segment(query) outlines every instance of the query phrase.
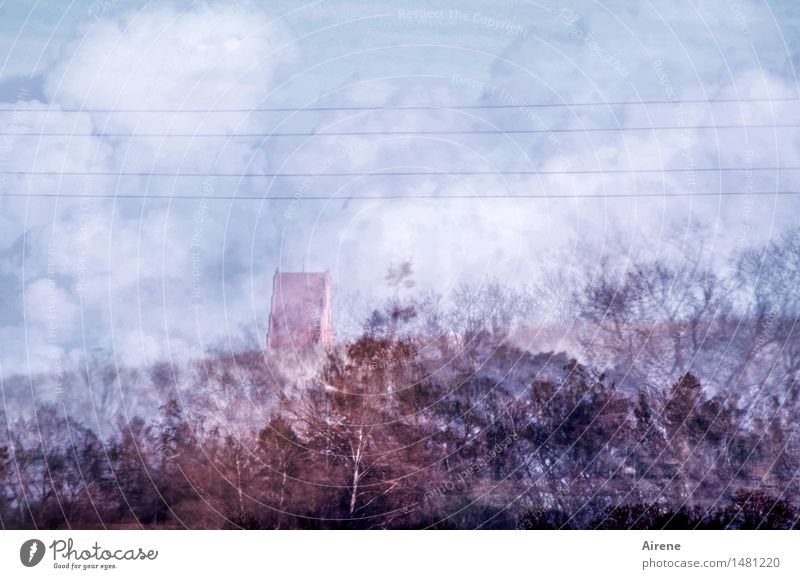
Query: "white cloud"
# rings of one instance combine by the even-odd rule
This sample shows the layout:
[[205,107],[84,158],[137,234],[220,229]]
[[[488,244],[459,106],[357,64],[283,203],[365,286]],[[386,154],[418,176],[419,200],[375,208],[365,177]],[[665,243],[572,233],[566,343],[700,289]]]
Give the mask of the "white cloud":
[[69,293],[52,278],[40,278],[28,284],[25,290],[26,314],[26,323],[37,332],[52,332],[52,341],[57,343],[62,339],[68,339],[73,335],[77,308],[73,295]]
[[[262,121],[243,114],[104,114],[96,109],[165,109],[251,108],[262,102],[278,84],[281,71],[299,55],[286,26],[250,2],[215,2],[182,9],[163,5],[91,21],[66,48],[44,78],[51,114],[24,111],[42,103],[22,103],[19,114],[0,116],[15,136],[3,166],[19,170],[76,172],[142,171],[142,177],[9,176],[3,183],[5,192],[29,194],[55,193],[68,195],[61,199],[4,198],[1,241],[7,254],[3,270],[15,277],[29,279],[47,276],[25,287],[26,316],[4,330],[5,335],[27,327],[31,340],[3,350],[3,372],[43,370],[53,363],[53,344],[79,348],[111,347],[113,340],[120,363],[140,363],[167,355],[172,346],[185,356],[198,332],[192,314],[194,285],[203,282],[206,299],[220,304],[221,286],[219,271],[226,235],[219,205],[200,211],[200,202],[129,201],[95,197],[70,199],[69,194],[212,194],[229,191],[227,182],[198,179],[179,181],[147,177],[150,172],[233,172],[263,165],[264,156],[257,141],[217,139],[131,139],[96,136],[108,132],[228,132],[265,129]],[[18,134],[29,132],[91,133],[91,137],[29,138]],[[59,340],[42,340],[54,315],[59,319]],[[220,339],[220,325],[211,325],[209,341]],[[80,332],[76,333],[76,303],[81,302]],[[203,280],[193,279],[193,265],[202,269]],[[61,108],[83,108],[81,113],[60,113]],[[12,310],[23,296],[4,302]]]
[[[175,108],[179,109],[206,108],[247,108],[259,104],[274,87],[279,69],[296,58],[297,52],[290,35],[281,22],[249,2],[200,4],[181,11],[169,6],[152,6],[140,11],[130,11],[115,19],[102,19],[93,24],[64,51],[61,61],[47,77],[46,90],[52,99],[68,105],[90,108]],[[134,117],[120,116],[114,121],[124,124],[139,121]]]

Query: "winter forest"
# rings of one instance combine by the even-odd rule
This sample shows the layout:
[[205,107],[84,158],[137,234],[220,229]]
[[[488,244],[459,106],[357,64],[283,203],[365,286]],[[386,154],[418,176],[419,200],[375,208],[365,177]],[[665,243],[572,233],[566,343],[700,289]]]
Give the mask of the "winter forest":
[[3,379],[4,414],[0,420],[0,520],[3,528],[324,529],[785,529],[799,526],[800,340],[796,326],[800,307],[800,230],[793,230],[765,246],[739,248],[727,263],[711,263],[702,247],[680,248],[654,261],[611,259],[571,271],[555,269],[533,284],[511,287],[496,281],[458,287],[447,295],[410,289],[411,266],[387,275],[388,284],[406,288],[367,315],[359,332],[324,351],[278,352],[265,350],[262,336],[210,351],[187,362],[165,360],[146,368],[124,367],[103,354],[48,374]]

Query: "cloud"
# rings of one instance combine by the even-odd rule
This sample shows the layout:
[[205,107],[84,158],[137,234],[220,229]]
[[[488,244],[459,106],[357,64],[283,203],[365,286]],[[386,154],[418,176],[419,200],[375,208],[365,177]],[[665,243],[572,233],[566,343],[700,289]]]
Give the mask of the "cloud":
[[[47,76],[45,90],[52,100],[81,108],[184,109],[248,108],[259,105],[275,87],[279,71],[297,58],[297,50],[285,25],[250,2],[200,4],[181,10],[168,6],[151,6],[139,11],[129,11],[116,18],[103,18],[93,23],[66,48],[60,61]],[[120,115],[113,118],[114,123],[138,125],[140,119]]]
[[29,283],[25,290],[26,312],[26,323],[33,333],[47,332],[52,334],[53,341],[58,341],[58,337],[69,337],[74,331],[75,320],[78,308],[73,296],[62,287],[52,278],[40,278]]
[[[178,109],[251,108],[265,101],[280,82],[281,71],[299,56],[289,31],[282,23],[250,2],[228,3],[200,3],[184,9],[164,5],[91,20],[65,48],[43,78],[47,104],[20,98],[13,115],[2,115],[3,129],[10,135],[5,157],[0,157],[4,170],[108,173],[112,176],[27,175],[6,177],[2,191],[30,197],[4,197],[1,216],[4,272],[13,278],[38,280],[25,286],[26,316],[11,314],[24,297],[9,290],[4,313],[2,373],[41,371],[53,362],[53,347],[69,350],[113,349],[120,363],[145,364],[169,355],[172,348],[185,358],[200,343],[207,344],[223,338],[221,317],[212,313],[222,300],[221,265],[225,258],[228,230],[217,205],[210,209],[202,202],[109,199],[106,195],[208,195],[230,191],[227,183],[206,179],[169,180],[150,176],[154,172],[238,172],[252,164],[257,171],[264,162],[263,146],[251,139],[184,139],[104,137],[103,133],[203,132],[222,133],[269,128],[260,120],[243,114],[145,113],[105,114],[104,109]],[[53,308],[59,313],[60,334],[50,340],[41,340]],[[22,133],[67,133],[65,137],[26,137]],[[202,317],[193,315],[204,301],[213,303]],[[26,344],[14,339],[26,328],[32,337]],[[141,177],[114,177],[114,172],[141,172]],[[232,245],[245,242],[231,229]],[[30,110],[44,105],[51,111],[44,115]],[[61,198],[33,198],[41,194],[59,194]],[[78,108],[80,113],[60,111]]]

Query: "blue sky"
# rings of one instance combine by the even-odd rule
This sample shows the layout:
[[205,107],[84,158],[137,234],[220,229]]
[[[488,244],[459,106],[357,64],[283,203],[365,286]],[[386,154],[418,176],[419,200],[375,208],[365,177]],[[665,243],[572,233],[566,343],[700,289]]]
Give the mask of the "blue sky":
[[[798,132],[773,126],[800,122],[796,104],[782,100],[710,105],[612,106],[520,110],[332,111],[295,113],[103,113],[107,109],[216,109],[270,107],[608,102],[647,100],[792,98],[798,95],[800,8],[793,2],[419,2],[152,2],[99,1],[0,3],[0,123],[0,170],[13,172],[44,171],[51,175],[4,175],[0,188],[0,375],[38,371],[75,362],[98,348],[114,352],[122,363],[141,364],[165,357],[184,357],[250,330],[263,339],[273,269],[331,269],[342,302],[360,306],[339,314],[342,327],[357,327],[365,306],[387,292],[382,278],[392,262],[413,261],[419,289],[446,291],[464,281],[479,282],[496,276],[518,285],[536,280],[546,266],[578,267],[620,247],[633,258],[651,257],[692,240],[699,225],[707,230],[710,259],[722,260],[737,245],[767,240],[797,222],[797,203],[792,197],[521,200],[444,200],[445,195],[537,193],[591,194],[790,190],[797,187],[799,171],[695,173],[691,169],[721,166],[764,167],[800,165]],[[369,172],[399,168],[438,171],[486,170],[673,169],[669,174],[563,175],[269,180],[202,176],[211,173],[276,172]],[[460,129],[541,129],[541,135],[332,137],[299,139],[108,137],[100,133],[211,133]],[[579,130],[610,126],[715,125],[756,124],[767,128],[600,133]],[[219,195],[296,197],[292,202],[237,202],[214,200]],[[390,196],[401,193],[429,197],[413,201],[340,199],[351,195]],[[199,173],[194,179],[154,176],[164,172]],[[204,195],[207,200],[154,199],[163,196]],[[112,199],[97,194],[142,195],[148,199]],[[43,193],[87,196],[33,199]],[[65,136],[21,136],[25,133],[61,133]]]

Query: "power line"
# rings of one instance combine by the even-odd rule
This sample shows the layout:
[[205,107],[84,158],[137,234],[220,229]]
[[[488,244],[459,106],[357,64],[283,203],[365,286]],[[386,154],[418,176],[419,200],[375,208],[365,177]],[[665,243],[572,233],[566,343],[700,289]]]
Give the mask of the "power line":
[[125,108],[121,109],[69,107],[61,108],[27,108],[23,106],[0,108],[0,112],[62,113],[142,114],[165,113],[215,114],[220,113],[279,113],[357,111],[458,110],[487,110],[500,109],[523,110],[529,108],[566,108],[589,107],[634,106],[700,104],[728,104],[778,102],[800,102],[800,97],[764,97],[758,98],[675,99],[645,100],[632,101],[628,100],[613,101],[551,102],[505,104],[441,105],[365,105],[341,106],[262,107],[215,109],[179,109],[173,108],[141,109]]
[[499,200],[520,199],[559,199],[563,200],[574,199],[656,198],[715,197],[753,196],[761,197],[800,195],[800,191],[705,191],[701,192],[643,193],[577,194],[509,194],[487,195],[483,194],[467,195],[370,195],[330,196],[286,196],[222,195],[216,196],[194,195],[165,195],[161,194],[145,195],[141,194],[44,193],[30,195],[22,193],[4,193],[5,197],[34,198],[102,198],[127,199],[199,200],[211,201],[215,200],[246,201],[341,201],[364,200],[466,200],[480,199],[485,200],[495,199]]
[[459,130],[417,130],[395,131],[388,130],[372,131],[349,131],[297,132],[223,133],[103,133],[7,132],[0,132],[0,136],[21,137],[92,137],[115,138],[259,138],[349,136],[406,136],[461,135],[504,135],[527,134],[578,133],[613,132],[637,132],[667,130],[719,130],[742,129],[789,129],[800,128],[800,124],[737,124],[735,125],[678,125],[656,126],[615,127],[559,128],[537,129],[481,129]]
[[387,177],[426,176],[494,176],[498,177],[513,176],[580,175],[615,174],[649,174],[703,172],[748,172],[799,171],[800,166],[788,166],[774,167],[731,167],[669,168],[615,169],[581,170],[554,170],[488,171],[401,171],[345,172],[298,173],[288,172],[258,173],[254,172],[198,173],[169,172],[103,171],[90,172],[76,171],[0,171],[0,174],[15,176],[87,176],[110,177],[170,177],[193,178],[284,178]]

